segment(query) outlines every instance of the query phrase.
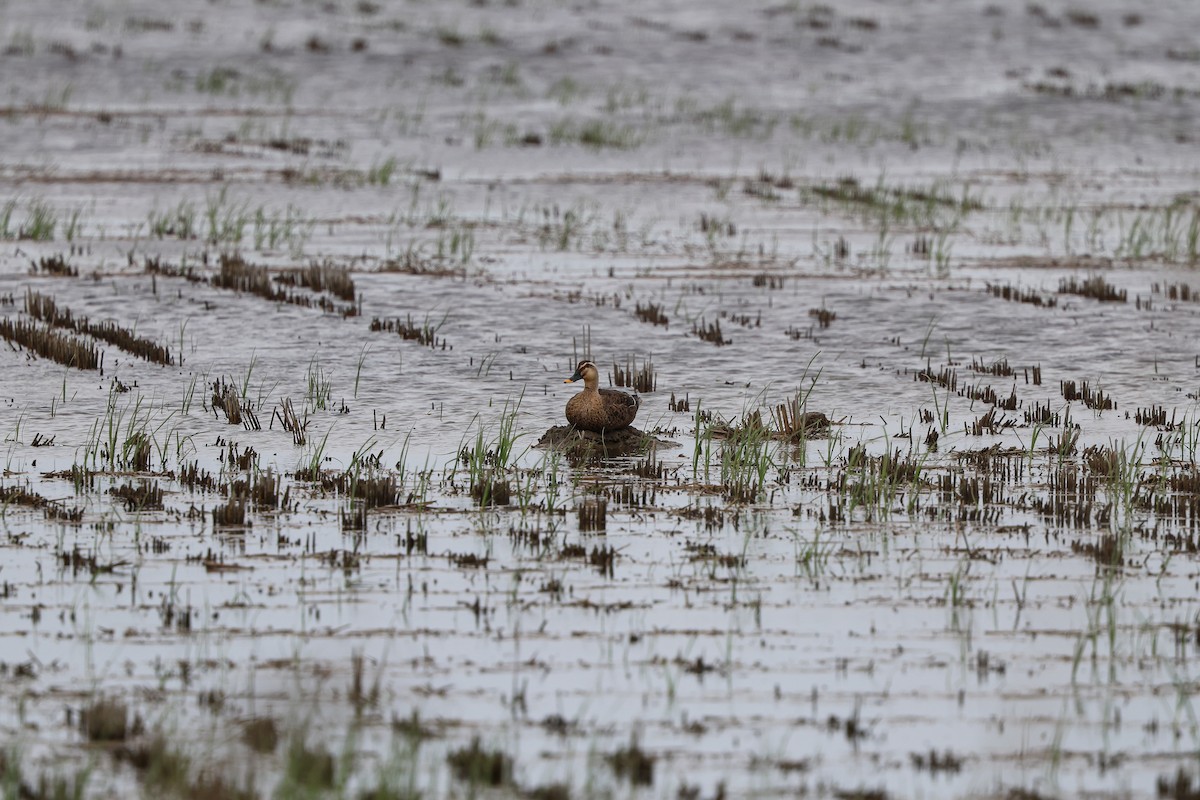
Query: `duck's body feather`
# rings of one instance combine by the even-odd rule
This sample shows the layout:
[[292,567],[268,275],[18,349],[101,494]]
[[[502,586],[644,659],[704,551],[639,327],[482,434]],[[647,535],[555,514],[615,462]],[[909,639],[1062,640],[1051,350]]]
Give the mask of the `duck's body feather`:
[[640,405],[640,396],[613,389],[598,389],[599,373],[594,363],[586,361],[579,364],[573,376],[565,382],[572,382],[583,379],[585,386],[584,390],[570,399],[566,406],[566,417],[569,423],[578,429],[601,433],[623,429],[632,424]]

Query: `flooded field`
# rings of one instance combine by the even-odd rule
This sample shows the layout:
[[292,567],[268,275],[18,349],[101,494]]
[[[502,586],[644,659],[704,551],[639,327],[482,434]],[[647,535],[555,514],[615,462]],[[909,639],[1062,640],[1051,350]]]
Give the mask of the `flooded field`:
[[[1200,274],[1200,9],[1190,2],[992,3],[453,2],[9,2],[0,3],[0,318],[4,471],[0,487],[0,781],[5,797],[663,797],[1200,797],[1200,468]],[[577,361],[595,360],[602,384],[638,389],[637,430],[597,441],[561,429]]]

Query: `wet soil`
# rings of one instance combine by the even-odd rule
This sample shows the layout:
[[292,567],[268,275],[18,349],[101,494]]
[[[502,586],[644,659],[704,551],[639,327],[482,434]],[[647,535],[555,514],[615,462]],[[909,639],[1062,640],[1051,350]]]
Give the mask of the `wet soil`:
[[541,448],[551,448],[572,457],[584,457],[593,456],[601,458],[644,455],[653,450],[678,447],[677,443],[652,436],[632,426],[617,430],[600,433],[578,429],[571,425],[553,426],[545,432],[534,447]]

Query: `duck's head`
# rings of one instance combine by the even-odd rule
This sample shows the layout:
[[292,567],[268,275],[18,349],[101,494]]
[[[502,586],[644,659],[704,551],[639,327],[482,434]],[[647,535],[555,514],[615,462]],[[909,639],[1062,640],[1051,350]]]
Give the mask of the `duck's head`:
[[564,383],[570,383],[581,380],[587,385],[594,383],[598,383],[599,376],[599,372],[594,362],[585,360],[578,363],[575,371],[572,376],[564,381]]

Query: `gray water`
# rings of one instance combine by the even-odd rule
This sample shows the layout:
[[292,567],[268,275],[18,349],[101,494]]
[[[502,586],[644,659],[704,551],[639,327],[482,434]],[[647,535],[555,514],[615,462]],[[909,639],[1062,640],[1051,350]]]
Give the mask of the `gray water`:
[[[190,759],[182,786],[213,774],[263,795],[296,795],[288,737],[340,758],[333,794],[357,796],[390,780],[434,797],[473,794],[446,759],[475,738],[513,760],[499,797],[556,785],[570,796],[855,796],[1155,796],[1158,781],[1196,769],[1194,514],[1166,512],[1153,498],[1187,504],[1195,465],[1198,307],[1167,288],[1197,283],[1197,13],[1190,4],[990,5],[979,4],[465,3],[7,4],[0,5],[3,146],[0,169],[0,314],[22,319],[27,291],[167,346],[175,363],[159,367],[104,343],[104,371],[78,370],[9,346],[0,409],[7,488],[20,487],[80,516],[71,522],[14,502],[3,510],[0,729],[25,782],[87,770],[84,795],[168,792],[116,752],[160,733]],[[577,389],[562,382],[585,355],[611,380],[613,364],[652,362],[659,390],[644,395],[636,426],[669,443],[647,456],[581,459],[534,446]],[[730,496],[721,460],[734,446],[711,428],[798,397],[834,421],[830,438],[760,444],[764,480],[750,498]],[[350,270],[361,313],[350,317],[213,286],[222,252],[280,273],[317,263]],[[341,522],[356,507],[346,492],[294,476],[315,463],[325,475],[394,476],[395,502],[368,511],[363,531]],[[499,447],[507,419],[516,443],[491,475],[513,487],[509,506],[479,508],[462,450]],[[272,472],[289,493],[286,508],[251,506],[246,527],[213,523],[235,482]],[[144,724],[125,744],[89,744],[78,715],[101,698],[123,702]],[[872,503],[853,500],[861,447],[920,467]],[[1019,397],[996,433],[968,432],[992,406],[913,376],[950,367],[968,385]],[[1095,481],[1079,524],[1038,510],[1055,480],[1075,470]],[[1014,471],[988,503],[940,491],[938,481],[977,478],[1005,464]],[[633,785],[605,758],[634,743],[655,761],[651,783]],[[210,398],[225,379],[262,426],[229,425]],[[1124,303],[1060,293],[1060,281],[1098,276],[1128,296]],[[435,348],[369,328],[371,320],[407,320],[437,328]],[[149,480],[163,489],[162,509],[128,507],[108,490]],[[276,720],[284,742],[262,755],[241,740],[246,721]],[[1117,401],[1110,411],[1064,400],[1060,381],[1088,382]],[[148,470],[103,457],[139,434],[153,441]],[[605,532],[580,531],[579,508],[609,491]],[[287,399],[308,424],[302,445],[274,417]],[[193,462],[222,485],[215,492],[186,487],[179,472]],[[1053,308],[995,298],[988,285],[1035,291]],[[1085,448],[1108,448],[1124,471],[1100,473]],[[33,265],[60,254],[77,275],[53,276]],[[717,321],[730,344],[717,347],[692,331]],[[230,445],[258,453],[247,471],[229,464]],[[1025,421],[1035,403],[1061,415],[1049,426]],[[1160,405],[1169,424],[1139,425],[1136,412]],[[615,548],[611,572],[588,562],[598,547]],[[645,304],[660,306],[668,326],[638,320]],[[1085,548],[1120,541],[1119,564]],[[1014,376],[972,372],[1007,359]],[[71,480],[72,466],[94,473],[90,487]],[[423,736],[393,725],[418,716]],[[661,461],[661,478],[634,472]],[[836,313],[822,329],[810,310]]]

